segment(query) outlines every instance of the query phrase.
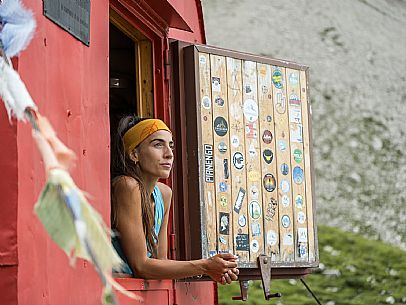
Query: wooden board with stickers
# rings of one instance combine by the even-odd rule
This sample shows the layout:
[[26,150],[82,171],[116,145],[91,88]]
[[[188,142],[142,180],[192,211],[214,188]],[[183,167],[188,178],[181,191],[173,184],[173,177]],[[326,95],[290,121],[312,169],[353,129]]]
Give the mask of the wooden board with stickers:
[[198,215],[191,215],[192,227],[203,237],[191,242],[198,249],[191,258],[206,258],[217,253],[231,252],[238,255],[240,268],[256,268],[258,255],[263,254],[271,257],[273,266],[281,270],[288,268],[312,268],[318,265],[317,235],[314,218],[315,210],[311,144],[311,116],[308,89],[308,67],[294,63],[204,46],[192,45],[184,49],[185,82],[186,94],[185,109],[186,113],[185,124],[187,143],[188,193],[198,197],[198,205],[187,199],[190,211],[198,211]]

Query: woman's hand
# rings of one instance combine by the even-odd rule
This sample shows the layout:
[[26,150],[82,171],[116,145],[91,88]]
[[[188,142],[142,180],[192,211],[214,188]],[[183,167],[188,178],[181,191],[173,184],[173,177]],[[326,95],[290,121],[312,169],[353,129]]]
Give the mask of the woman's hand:
[[239,270],[235,267],[237,267],[237,257],[232,254],[228,253],[224,253],[222,254],[218,254],[208,259],[207,260],[205,273],[209,276],[215,281],[224,285],[224,284],[228,283],[229,284],[233,281],[238,279]]

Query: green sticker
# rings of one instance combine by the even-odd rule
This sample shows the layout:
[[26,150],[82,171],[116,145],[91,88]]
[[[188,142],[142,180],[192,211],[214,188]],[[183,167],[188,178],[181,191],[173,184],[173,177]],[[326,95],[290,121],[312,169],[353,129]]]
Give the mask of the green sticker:
[[293,153],[294,159],[297,163],[301,163],[303,159],[303,155],[302,150],[298,149],[295,149]]

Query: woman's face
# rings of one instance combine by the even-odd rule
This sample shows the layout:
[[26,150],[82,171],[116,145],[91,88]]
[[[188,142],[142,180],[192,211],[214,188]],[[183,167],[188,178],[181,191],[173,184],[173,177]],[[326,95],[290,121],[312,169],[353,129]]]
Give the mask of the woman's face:
[[173,162],[173,152],[174,144],[172,138],[172,134],[165,130],[160,130],[147,137],[136,149],[136,153],[138,158],[138,164],[141,170],[145,174],[150,175],[157,178],[167,178],[169,177]]

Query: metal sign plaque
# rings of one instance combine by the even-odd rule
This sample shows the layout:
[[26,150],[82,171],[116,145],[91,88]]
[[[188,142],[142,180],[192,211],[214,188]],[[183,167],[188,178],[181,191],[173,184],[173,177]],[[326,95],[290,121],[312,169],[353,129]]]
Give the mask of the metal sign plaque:
[[44,5],[43,8],[45,16],[67,31],[86,45],[90,45],[90,0],[43,0]]

